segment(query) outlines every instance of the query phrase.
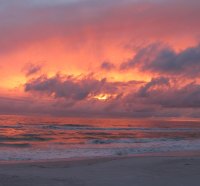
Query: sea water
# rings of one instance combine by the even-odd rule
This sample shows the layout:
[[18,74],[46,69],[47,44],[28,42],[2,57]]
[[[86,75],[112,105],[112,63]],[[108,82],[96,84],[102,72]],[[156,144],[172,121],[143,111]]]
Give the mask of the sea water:
[[67,158],[76,158],[99,157],[131,155],[138,155],[148,153],[166,152],[199,151],[200,149],[200,121],[159,119],[120,119],[70,118],[27,116],[8,116],[2,115],[0,118],[0,160],[41,160]]

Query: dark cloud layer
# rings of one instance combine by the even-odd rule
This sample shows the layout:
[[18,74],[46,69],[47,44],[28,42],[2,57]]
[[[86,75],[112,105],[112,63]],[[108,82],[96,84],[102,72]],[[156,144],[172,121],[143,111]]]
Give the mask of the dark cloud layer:
[[160,44],[153,44],[141,49],[140,49],[134,57],[134,58],[125,63],[121,64],[121,70],[134,68],[138,68],[142,71],[147,71],[159,74],[173,75],[177,76],[179,75],[183,75],[187,77],[196,77],[200,72],[200,45],[194,47],[186,48],[185,50],[178,52],[176,52],[171,48],[167,46]]
[[98,94],[102,92],[105,93],[113,93],[117,91],[117,87],[112,86],[111,84],[107,83],[105,78],[101,80],[97,80],[91,77],[90,75],[82,78],[80,80],[71,76],[63,77],[58,75],[56,76],[51,78],[45,77],[47,76],[42,76],[32,80],[25,85],[25,91],[28,92],[38,92],[47,94],[56,98],[64,98],[74,100],[76,101],[83,100],[93,95],[93,96]]
[[[168,77],[162,77],[152,78],[152,80],[148,82],[114,82],[116,83],[109,82],[105,79],[99,80],[95,79],[92,75],[81,77],[65,76],[58,75],[49,78],[46,76],[42,76],[28,81],[25,85],[25,91],[38,96],[42,99],[43,95],[47,96],[51,101],[44,104],[40,104],[41,101],[36,101],[39,103],[33,103],[32,108],[35,104],[34,110],[40,106],[44,113],[50,113],[56,115],[62,115],[69,116],[82,115],[87,116],[92,115],[99,116],[122,117],[120,116],[129,117],[153,117],[151,116],[160,117],[166,117],[197,116],[200,108],[200,85],[196,82],[192,82],[182,85],[176,84],[177,81]],[[94,98],[100,94],[107,94],[111,95],[107,100],[103,101]]]
[[200,108],[200,84],[192,82],[185,85],[181,87],[179,87],[175,84],[169,82],[171,81],[167,78],[159,77],[161,78],[152,79],[152,81],[141,87],[134,97],[134,99],[141,99],[141,102],[145,103],[147,105],[151,104],[159,106],[163,108]]

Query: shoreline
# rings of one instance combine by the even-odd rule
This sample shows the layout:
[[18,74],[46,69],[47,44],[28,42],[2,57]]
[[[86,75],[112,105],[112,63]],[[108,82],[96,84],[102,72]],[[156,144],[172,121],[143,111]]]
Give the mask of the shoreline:
[[200,157],[200,151],[175,151],[173,152],[158,152],[138,154],[125,155],[107,156],[103,156],[85,157],[65,158],[51,159],[47,159],[29,160],[0,160],[0,165],[18,164],[22,164],[43,163],[55,163],[64,162],[72,164],[72,163],[88,161],[92,161],[105,160],[105,161],[109,160],[128,159],[132,158],[153,157],[178,157]]

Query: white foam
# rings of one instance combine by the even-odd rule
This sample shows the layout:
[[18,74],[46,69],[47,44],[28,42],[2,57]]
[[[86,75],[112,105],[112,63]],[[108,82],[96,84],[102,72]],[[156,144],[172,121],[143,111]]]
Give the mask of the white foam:
[[71,146],[71,148],[56,148],[52,146],[48,148],[35,149],[31,148],[26,148],[22,150],[20,149],[2,149],[0,152],[0,160],[41,160],[54,159],[69,158],[73,158],[77,157],[78,158],[91,157],[104,156],[102,157],[121,155],[128,155],[141,154],[155,152],[162,152],[185,151],[189,151],[200,150],[200,140],[182,140],[180,141],[164,141],[144,143],[135,143],[131,145],[125,146],[123,144],[115,146],[111,146],[107,147],[106,145],[90,145],[78,147],[76,146]]

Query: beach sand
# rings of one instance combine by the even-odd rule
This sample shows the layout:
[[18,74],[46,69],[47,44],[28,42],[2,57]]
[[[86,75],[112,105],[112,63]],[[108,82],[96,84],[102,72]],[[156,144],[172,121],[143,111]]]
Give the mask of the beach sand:
[[137,157],[115,158],[101,158],[82,160],[64,160],[44,162],[8,163],[1,163],[0,168],[0,186],[200,186],[200,156],[175,157],[157,156],[151,157]]

